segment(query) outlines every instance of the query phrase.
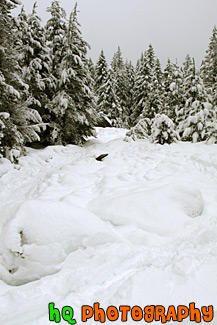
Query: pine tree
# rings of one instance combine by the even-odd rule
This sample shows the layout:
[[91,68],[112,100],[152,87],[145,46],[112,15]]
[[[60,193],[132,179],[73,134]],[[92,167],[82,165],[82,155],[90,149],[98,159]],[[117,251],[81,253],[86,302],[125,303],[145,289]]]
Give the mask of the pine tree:
[[[58,143],[65,144],[70,143],[79,144],[84,142],[87,137],[94,134],[93,124],[95,119],[94,102],[93,95],[88,85],[90,80],[88,69],[87,58],[86,59],[88,45],[82,38],[77,19],[77,4],[75,5],[74,10],[70,16],[68,27],[64,23],[64,18],[63,11],[55,1],[52,5],[58,12],[51,10],[53,22],[55,26],[62,26],[61,38],[56,40],[56,33],[53,33],[54,39],[50,38],[52,52],[54,63],[53,62],[54,72],[57,80],[57,84],[55,93],[49,107],[51,112],[54,114],[54,126],[52,135],[54,143]],[[61,49],[55,48],[57,47],[56,41],[57,41],[63,45]],[[59,16],[59,21],[53,19]],[[47,24],[51,27],[53,24]],[[61,50],[61,57],[59,56]]]
[[63,8],[60,7],[59,1],[54,0],[51,4],[51,7],[50,7],[46,10],[50,13],[51,17],[47,22],[45,27],[46,35],[46,39],[47,39],[50,50],[50,54],[52,62],[51,66],[52,68],[52,72],[56,78],[59,78],[61,62],[62,62],[62,54],[64,53],[66,44],[67,44],[67,29],[66,14]]
[[95,134],[93,127],[96,119],[95,104],[92,90],[90,87],[90,75],[88,70],[87,55],[87,50],[89,46],[87,42],[83,40],[80,29],[80,25],[77,19],[77,2],[70,17],[68,31],[68,52],[62,65],[67,68],[68,79],[64,83],[64,87],[68,86],[66,92],[70,99],[64,126],[64,135],[63,140],[67,143],[82,143],[90,136]]
[[[170,87],[173,91],[173,87],[175,91],[176,104],[177,103],[175,111],[175,117],[174,121],[177,127],[181,123],[182,123],[185,118],[186,118],[185,113],[186,115],[185,104],[188,99],[188,91],[192,84],[192,80],[194,79],[195,73],[195,64],[194,59],[189,56],[189,54],[187,54],[181,68],[181,79],[182,81],[178,83],[179,87],[177,87],[177,83],[172,83]],[[174,98],[173,101],[174,103]]]
[[185,104],[183,108],[179,111],[179,116],[181,111],[182,119],[179,124],[178,129],[182,139],[188,141],[197,142],[205,140],[209,138],[212,131],[212,125],[216,118],[216,114],[215,110],[210,102],[202,80],[199,75],[196,71],[194,60],[193,60],[191,65],[189,65],[188,72],[184,81],[184,92]]
[[104,84],[106,79],[107,79],[108,71],[108,67],[107,63],[103,50],[102,50],[98,59],[97,64],[96,62],[95,73],[95,91],[97,95],[99,95],[99,91],[100,87]]
[[108,71],[107,77],[105,81],[99,89],[98,94],[99,92],[99,96],[97,102],[97,109],[99,113],[104,115],[105,116],[111,121],[111,125],[116,127],[120,127],[122,123],[120,117],[122,113],[119,101],[119,99],[115,93],[113,75],[110,68]]
[[122,122],[122,125],[126,127],[128,125],[122,120],[126,119],[123,115],[126,115],[127,107],[127,95],[126,82],[125,78],[126,78],[125,72],[125,68],[121,51],[120,47],[118,47],[117,51],[114,55],[111,64],[111,71],[113,75],[114,83],[114,90],[118,99],[120,106],[121,106],[122,116],[119,117]]
[[135,78],[134,95],[134,110],[131,117],[132,122],[135,126],[142,114],[142,118],[147,118],[152,119],[156,113],[152,103],[151,93],[153,88],[153,76],[155,64],[156,60],[153,48],[150,44],[148,50],[142,55],[140,60],[137,64],[136,74]]
[[13,19],[10,12],[19,2],[15,0],[9,1],[4,0],[0,2],[0,58],[0,94],[1,92],[0,101],[0,111],[3,112],[8,110],[8,107],[14,106],[14,105],[20,97],[19,89],[22,89],[22,80],[20,77],[20,70],[16,60],[16,57],[13,52],[14,48],[13,25]]
[[135,126],[130,128],[130,130],[126,133],[126,137],[125,140],[128,141],[128,138],[132,138],[134,141],[138,139],[148,139],[150,134],[150,120],[146,118],[141,118]]
[[148,64],[150,71],[150,76],[151,74],[151,70],[152,72],[154,68],[156,63],[156,57],[154,51],[154,50],[151,44],[150,44],[146,52],[145,51],[145,55],[147,59]]
[[31,108],[37,109],[41,115],[45,115],[47,113],[45,108],[49,101],[49,90],[53,87],[54,89],[54,79],[50,71],[51,59],[50,61],[49,50],[46,44],[46,40],[44,30],[41,26],[41,22],[36,13],[36,2],[30,15],[26,15],[23,7],[18,17],[17,22],[17,31],[16,36],[17,38],[16,47],[19,54],[19,64],[23,72],[22,76],[28,87],[28,92],[26,92],[26,98],[30,103]]
[[149,92],[149,71],[147,68],[147,63],[146,59],[142,54],[140,61],[137,62],[137,67],[135,77],[135,81],[133,95],[134,106],[133,111],[131,117],[131,124],[134,125],[138,122],[140,114],[141,114],[146,104],[147,97]]
[[178,134],[175,130],[175,126],[173,122],[167,115],[163,114],[156,114],[151,128],[151,141],[155,143],[158,143],[162,145],[166,143],[171,144],[172,142],[176,142],[179,138]]
[[125,85],[124,87],[126,91],[125,109],[124,110],[122,118],[123,122],[123,125],[126,127],[131,127],[131,118],[130,118],[133,111],[133,92],[135,81],[135,70],[131,62],[126,62],[124,66],[124,81]]
[[12,150],[17,149],[22,153],[24,144],[27,142],[35,141],[40,139],[38,133],[40,132],[41,118],[37,111],[29,108],[29,102],[24,100],[24,96],[23,95],[28,88],[28,86],[23,82],[17,56],[15,45],[16,38],[14,37],[15,33],[15,29],[14,28],[15,24],[14,20],[11,16],[10,12],[19,2],[15,0],[8,1],[4,0],[0,4],[0,23],[1,27],[0,32],[0,94],[1,92],[0,101],[0,138],[1,136],[0,145],[0,150],[2,155],[8,157],[13,160]]
[[194,68],[193,65],[194,64],[193,60],[188,53],[185,58],[185,61],[184,61],[181,69],[183,74],[183,78],[187,78],[191,73],[192,75],[192,69]]
[[114,55],[112,59],[111,66],[111,68],[112,72],[117,73],[119,71],[123,70],[124,66],[124,64],[121,50],[119,46],[118,47],[118,48]]
[[201,76],[203,80],[204,84],[207,89],[208,93],[212,96],[212,101],[216,106],[217,104],[217,30],[216,25],[213,29],[212,34],[208,48],[206,52],[206,55],[201,65]]
[[181,69],[177,66],[179,65],[172,63],[169,58],[166,66],[164,70],[164,76],[163,80],[164,88],[164,95],[163,93],[164,101],[164,108],[163,113],[167,115],[176,125],[177,123],[177,113],[183,105],[184,104],[183,95],[183,75]]
[[161,84],[163,83],[163,74],[160,61],[159,58],[156,58],[156,60],[154,70],[155,77],[160,85]]
[[[149,84],[149,93],[147,97],[146,103],[141,114],[141,118],[147,118],[151,121],[155,116],[157,114],[164,111],[164,100],[163,96],[164,92],[163,80],[163,76],[159,59],[158,58],[155,62],[152,57],[153,64],[150,66],[152,66],[151,71],[151,76]],[[151,131],[149,127],[149,134],[150,132]]]
[[90,77],[90,84],[92,89],[94,90],[95,83],[95,79],[96,75],[95,68],[93,62],[91,58],[90,57],[87,61],[88,72]]
[[50,72],[53,77],[53,87],[50,87],[49,92],[49,98],[50,100],[46,106],[46,109],[48,112],[46,119],[49,124],[48,125],[46,135],[46,142],[53,144],[61,144],[62,142],[61,132],[62,126],[62,119],[65,112],[65,108],[58,104],[57,95],[60,89],[60,79],[62,71],[62,67],[61,65],[67,45],[67,29],[66,14],[63,8],[60,7],[59,1],[52,1],[51,6],[47,8],[47,10],[51,16],[48,20],[45,26],[45,33],[47,42],[49,49],[50,61]]

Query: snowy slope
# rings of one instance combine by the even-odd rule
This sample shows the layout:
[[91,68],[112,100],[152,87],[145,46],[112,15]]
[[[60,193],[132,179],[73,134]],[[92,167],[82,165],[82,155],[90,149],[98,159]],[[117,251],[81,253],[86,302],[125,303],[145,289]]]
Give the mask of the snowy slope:
[[[122,141],[126,131],[121,129],[104,129],[98,128],[98,139],[91,139],[83,146],[49,147],[42,150],[28,149],[28,156],[20,158],[20,165],[15,167],[5,161],[0,165],[0,314],[1,325],[43,325],[52,324],[48,318],[48,303],[53,301],[58,308],[68,305],[74,307],[76,320],[80,325],[80,307],[85,304],[91,305],[95,302],[100,302],[101,307],[125,305],[185,305],[195,301],[197,307],[213,305],[217,314],[217,145],[181,143],[161,146],[142,140],[135,142]],[[95,157],[103,153],[109,154],[102,162],[96,161]],[[86,324],[94,324],[94,320],[89,320]],[[215,318],[211,324],[217,324]]]

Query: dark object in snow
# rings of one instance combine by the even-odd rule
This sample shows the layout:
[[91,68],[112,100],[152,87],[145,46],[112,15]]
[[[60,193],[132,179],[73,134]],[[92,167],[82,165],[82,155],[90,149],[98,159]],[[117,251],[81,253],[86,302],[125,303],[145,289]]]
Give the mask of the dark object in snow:
[[49,145],[48,143],[44,143],[36,141],[35,142],[27,143],[26,144],[27,147],[30,147],[34,149],[44,149]]
[[107,156],[109,155],[107,154],[101,154],[101,155],[94,159],[98,160],[96,161],[101,161]]

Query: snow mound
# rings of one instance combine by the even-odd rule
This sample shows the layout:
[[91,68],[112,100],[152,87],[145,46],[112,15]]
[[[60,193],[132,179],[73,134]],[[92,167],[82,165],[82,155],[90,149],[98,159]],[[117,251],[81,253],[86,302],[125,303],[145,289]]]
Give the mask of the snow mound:
[[91,202],[89,205],[90,210],[103,219],[110,222],[114,225],[118,226],[123,225],[136,225],[140,228],[146,231],[152,232],[160,236],[171,235],[181,230],[189,220],[188,216],[194,217],[201,214],[203,207],[203,201],[200,191],[187,189],[182,186],[177,187],[175,183],[148,190],[141,190],[128,194],[117,197],[104,197]]
[[[86,247],[85,242],[90,238],[94,238],[94,244],[105,242],[109,242],[112,238],[111,233],[103,222],[98,218],[86,210],[63,202],[57,202],[37,200],[32,200],[22,204],[18,210],[13,220],[6,224],[2,232],[0,239],[2,250],[1,252],[5,267],[0,269],[0,277],[6,282],[12,285],[20,285],[40,278],[46,275],[55,273],[61,268],[61,264],[70,253],[78,249]],[[91,245],[89,240],[88,245]]]

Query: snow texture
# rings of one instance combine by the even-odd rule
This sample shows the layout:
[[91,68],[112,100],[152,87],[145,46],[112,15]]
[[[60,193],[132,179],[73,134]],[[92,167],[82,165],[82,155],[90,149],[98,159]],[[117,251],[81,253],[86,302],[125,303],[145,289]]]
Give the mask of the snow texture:
[[[105,129],[97,128],[98,139],[92,138],[82,147],[70,145],[65,147],[55,146],[37,150],[28,148],[28,155],[19,159],[19,165],[13,165],[3,158],[0,164],[0,215],[0,315],[1,325],[49,325],[48,312],[48,303],[53,301],[58,308],[68,305],[74,308],[76,321],[80,325],[81,305],[100,302],[101,307],[125,305],[184,305],[195,302],[197,307],[212,305],[217,313],[217,215],[217,146],[203,143],[175,143],[163,146],[143,140],[132,142],[123,141],[126,130],[110,128]],[[95,158],[105,152],[109,154],[102,162],[97,162]],[[95,324],[94,320],[90,320],[87,324]]]

